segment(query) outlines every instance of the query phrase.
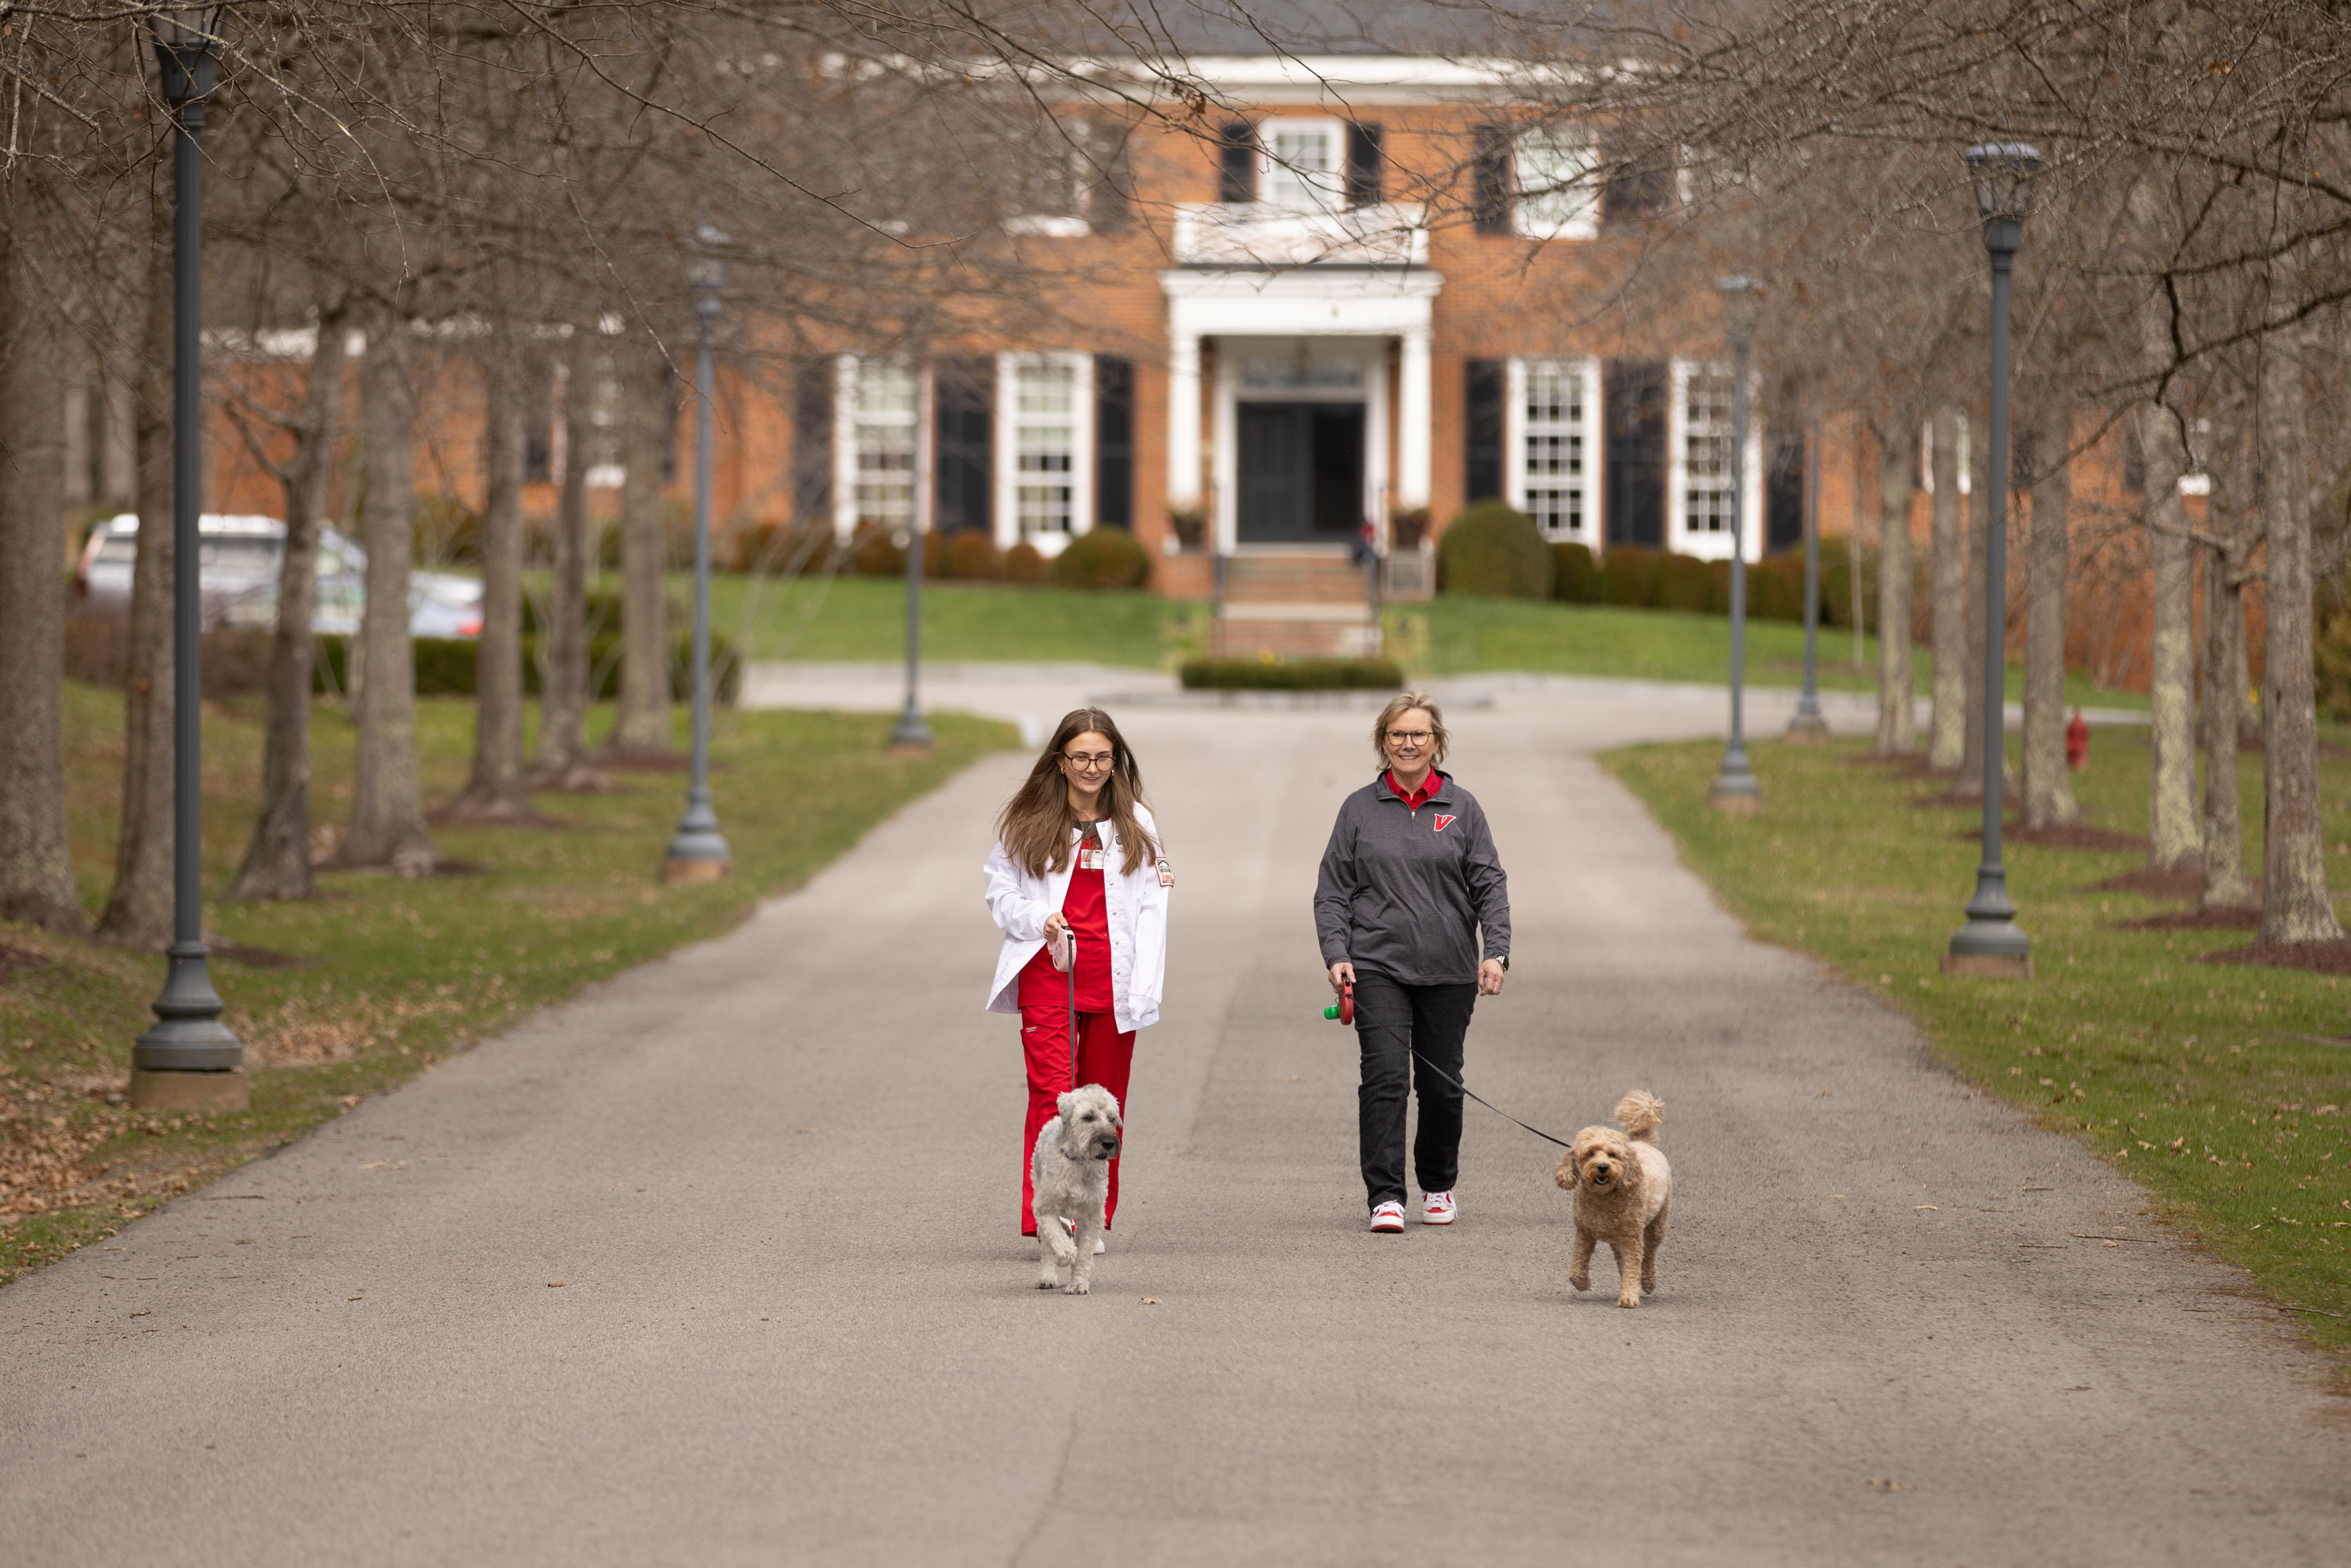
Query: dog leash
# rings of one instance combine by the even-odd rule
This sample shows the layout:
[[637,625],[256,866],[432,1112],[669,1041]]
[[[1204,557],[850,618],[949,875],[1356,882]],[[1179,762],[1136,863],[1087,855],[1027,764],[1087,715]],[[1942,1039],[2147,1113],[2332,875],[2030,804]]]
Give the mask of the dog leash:
[[[1534,1135],[1562,1148],[1572,1149],[1573,1145],[1520,1121],[1468,1089],[1464,1082],[1432,1061],[1415,1047],[1408,1048],[1415,1058],[1468,1098]],[[1354,1016],[1353,981],[1343,981],[1340,1001],[1325,1009],[1325,1019],[1352,1025]]]

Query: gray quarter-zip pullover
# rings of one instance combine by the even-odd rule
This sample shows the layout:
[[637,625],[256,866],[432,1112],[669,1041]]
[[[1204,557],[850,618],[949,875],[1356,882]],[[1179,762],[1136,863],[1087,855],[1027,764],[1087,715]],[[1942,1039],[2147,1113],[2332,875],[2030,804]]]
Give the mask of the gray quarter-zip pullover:
[[1314,910],[1324,967],[1345,961],[1410,985],[1474,982],[1481,956],[1508,959],[1510,937],[1507,882],[1482,810],[1473,796],[1440,771],[1437,791],[1417,809],[1409,808],[1389,787],[1385,771],[1343,802],[1318,874]]

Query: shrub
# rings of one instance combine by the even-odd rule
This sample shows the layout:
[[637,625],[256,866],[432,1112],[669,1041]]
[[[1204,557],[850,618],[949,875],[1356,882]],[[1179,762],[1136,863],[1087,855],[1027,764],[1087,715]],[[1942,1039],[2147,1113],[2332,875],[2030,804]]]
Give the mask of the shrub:
[[[583,598],[583,616],[592,636],[616,629],[621,625],[623,613],[622,594],[617,590],[590,590]],[[521,609],[522,632],[528,638],[537,635],[543,628],[542,616],[550,601],[545,593],[527,591],[522,595]],[[672,601],[669,612],[674,615],[678,612],[675,601]]]
[[[474,696],[478,692],[478,643],[471,639],[413,639],[416,695]],[[352,637],[335,635],[317,638],[312,689],[327,694],[349,691]],[[616,701],[620,692],[621,641],[615,634],[591,636],[589,647],[591,701]],[[710,647],[714,695],[720,704],[732,704],[739,687],[742,663],[731,640],[714,632]],[[687,699],[691,653],[690,632],[674,642],[669,666],[673,699]],[[542,684],[538,638],[526,634],[522,647],[522,673],[526,695],[538,696]],[[266,633],[239,633],[266,640]]]
[[1800,550],[1771,556],[1749,569],[1748,612],[1751,619],[1801,622],[1803,617],[1803,559]]
[[1027,585],[1042,585],[1050,580],[1050,564],[1032,544],[1023,539],[1005,554],[1003,561],[1003,576],[1008,582]]
[[1555,570],[1552,552],[1531,517],[1502,502],[1490,500],[1475,504],[1458,515],[1438,540],[1439,588],[1449,592],[1486,597],[1551,599]]
[[1562,601],[1580,603],[1599,603],[1603,597],[1603,585],[1599,568],[1589,548],[1582,543],[1554,543],[1552,548],[1555,562],[1555,597]]
[[[764,521],[742,526],[723,538],[714,538],[714,559],[735,571],[775,576],[822,571],[828,566],[835,548],[835,533],[829,522],[788,525]],[[690,527],[684,560],[672,563],[678,570],[691,569]]]
[[1060,587],[1090,589],[1137,589],[1148,580],[1151,564],[1146,551],[1128,530],[1114,527],[1097,528],[1074,538],[1053,559],[1050,580]]
[[1221,657],[1189,659],[1180,668],[1180,681],[1185,689],[1324,690],[1397,690],[1405,685],[1402,669],[1395,661],[1383,658],[1274,659],[1268,657]]
[[959,530],[948,538],[943,576],[967,580],[993,580],[1001,575],[1002,562],[992,539],[987,532],[975,529]]
[[905,568],[905,546],[898,533],[871,522],[859,525],[852,535],[848,550],[848,568],[855,575],[872,577],[902,576]]
[[1659,551],[1644,547],[1619,545],[1608,549],[1600,567],[1604,601],[1629,607],[1654,607],[1658,601]]
[[1694,557],[1667,552],[1657,560],[1656,604],[1669,611],[1700,613],[1709,611],[1715,592],[1708,562]]
[[[1855,623],[1854,565],[1849,547],[1841,542],[1832,550],[1824,541],[1821,572],[1822,623],[1849,628]],[[1878,585],[1876,551],[1865,549],[1861,552],[1859,580],[1861,608],[1865,613],[1862,623],[1868,624],[1875,620]]]

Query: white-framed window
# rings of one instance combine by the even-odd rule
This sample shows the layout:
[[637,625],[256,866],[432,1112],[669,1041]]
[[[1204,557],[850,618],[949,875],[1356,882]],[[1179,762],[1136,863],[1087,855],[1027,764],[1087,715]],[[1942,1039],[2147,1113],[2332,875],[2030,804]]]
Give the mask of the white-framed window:
[[1681,380],[1681,447],[1677,455],[1682,471],[1680,528],[1687,538],[1728,538],[1730,528],[1733,378],[1728,366],[1707,361],[1689,365]]
[[1059,121],[1044,129],[1034,162],[1020,172],[1012,202],[1015,210],[1004,220],[1006,231],[1017,235],[1052,238],[1075,238],[1089,235],[1088,197],[1094,172],[1089,153],[1090,128],[1084,121]]
[[1588,238],[1596,233],[1598,191],[1592,181],[1595,157],[1590,138],[1568,127],[1537,127],[1519,136],[1514,151],[1515,225],[1519,234],[1538,239]]
[[998,356],[996,448],[998,539],[1005,547],[1026,540],[1049,556],[1092,526],[1092,375],[1091,356],[1061,353],[1008,353]]
[[1532,517],[1548,538],[1591,543],[1596,535],[1600,370],[1596,360],[1513,360],[1509,368],[1505,434],[1508,497],[1514,505]]
[[1320,211],[1345,205],[1345,127],[1342,120],[1327,118],[1274,118],[1259,125],[1259,200],[1267,205],[1290,211]]
[[893,529],[911,528],[914,517],[917,401],[916,379],[910,366],[886,359],[861,357],[855,360],[852,383],[852,523],[878,525]]

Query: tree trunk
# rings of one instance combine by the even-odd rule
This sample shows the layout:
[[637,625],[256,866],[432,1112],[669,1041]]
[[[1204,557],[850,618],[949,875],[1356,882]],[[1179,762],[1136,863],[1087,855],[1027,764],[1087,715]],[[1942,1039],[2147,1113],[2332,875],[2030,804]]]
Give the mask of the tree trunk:
[[2201,720],[2205,773],[2200,908],[2251,909],[2260,901],[2244,867],[2238,769],[2239,733],[2244,698],[2235,678],[2243,636],[2242,570],[2252,546],[2241,527],[2226,526],[2217,492],[2209,511],[2213,531],[2228,544],[2204,552],[2206,630]]
[[346,307],[339,301],[320,308],[294,451],[283,479],[286,536],[267,683],[267,713],[261,811],[244,861],[225,897],[230,900],[305,898],[312,894],[308,740],[319,557],[325,496],[340,432],[337,419],[348,336]]
[[2260,383],[2262,496],[2267,542],[2265,667],[2262,686],[2265,746],[2265,849],[2260,940],[2270,945],[2338,940],[2344,936],[2331,906],[2325,869],[2314,705],[2312,547],[2304,432],[2304,397],[2295,334],[2288,329],[2273,333],[2262,349]]
[[503,336],[494,341],[485,365],[486,494],[481,530],[484,591],[482,628],[477,646],[477,725],[472,772],[465,789],[441,814],[449,821],[528,821],[536,817],[523,777],[524,695],[521,654],[520,589],[524,546],[525,441],[519,365],[514,358],[515,340]]
[[[1878,571],[1878,710],[1875,753],[1882,757],[1908,755],[1917,749],[1910,637],[1912,575],[1909,515],[1913,486],[1909,442],[1915,438],[1916,420],[1876,432],[1881,535]],[[1856,607],[1861,603],[1857,574],[1855,591]]]
[[2027,541],[2026,635],[2022,756],[2022,819],[2025,828],[2037,829],[2080,821],[2083,813],[2073,793],[2064,752],[2065,706],[2065,591],[2068,558],[2072,403],[2063,396],[2051,396],[2038,423],[2032,447],[2035,472],[2031,476],[2030,535]]
[[652,354],[640,352],[624,360],[622,450],[624,471],[621,521],[623,582],[622,685],[618,717],[606,749],[617,757],[659,759],[675,756],[670,713],[669,653],[664,617],[663,569],[664,549],[661,461],[665,423],[673,415],[664,365]]
[[413,398],[405,322],[396,310],[380,309],[371,317],[360,378],[365,496],[366,599],[361,632],[364,673],[358,694],[359,737],[352,818],[330,863],[342,867],[387,865],[402,877],[430,874],[437,858],[422,810],[416,748],[413,653],[409,601],[413,540]]
[[590,431],[586,365],[574,363],[565,382],[562,411],[565,447],[556,532],[554,570],[548,620],[541,632],[542,669],[541,718],[531,782],[567,792],[601,788],[603,780],[588,760],[585,730],[590,671],[586,612],[586,579],[590,540],[586,477]]
[[[1990,488],[1988,423],[1970,415],[1968,422],[1970,493],[1965,511],[1964,545],[1966,553],[1965,607],[1966,646],[1964,658],[1965,713],[1961,764],[1949,793],[1955,797],[1980,800],[1983,791],[1985,723],[1986,596],[1985,592]],[[1994,692],[1990,700],[2001,702],[2005,693]]]
[[172,632],[174,559],[173,414],[174,238],[172,207],[159,189],[151,204],[149,262],[134,402],[134,506],[141,522],[129,616],[125,673],[125,760],[113,885],[97,928],[100,936],[129,946],[160,951],[173,936],[173,757],[174,662]]
[[0,468],[0,916],[78,934],[86,928],[65,826],[64,712],[63,432],[57,400],[62,314],[30,273],[36,263],[15,224],[31,204],[19,196],[8,222],[0,222],[0,445],[8,459]]
[[2152,711],[2152,768],[2149,866],[2166,871],[2193,868],[2201,861],[2200,831],[2196,811],[2191,543],[2178,482],[2186,466],[2186,455],[2177,419],[2168,408],[2148,403],[2138,414],[2146,468],[2148,545],[2152,569],[2153,632],[2150,697]]
[[1940,772],[1960,768],[1966,746],[1967,564],[1959,515],[1957,410],[1947,405],[1934,411],[1930,425],[1933,659],[1928,766]]

